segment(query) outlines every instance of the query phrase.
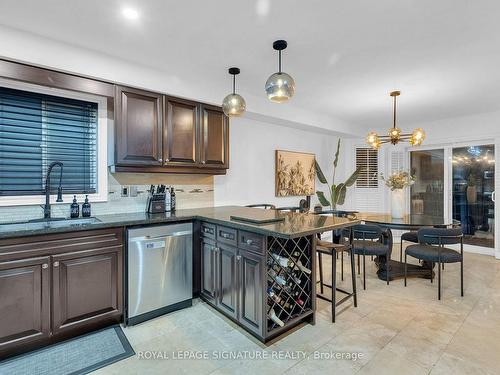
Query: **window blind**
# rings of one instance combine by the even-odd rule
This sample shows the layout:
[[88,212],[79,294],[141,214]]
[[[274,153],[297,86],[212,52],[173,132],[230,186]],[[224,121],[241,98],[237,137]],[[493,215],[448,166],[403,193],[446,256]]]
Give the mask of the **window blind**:
[[378,151],[370,148],[356,148],[356,168],[362,167],[363,168],[356,182],[356,188],[378,188]]
[[[39,195],[45,193],[45,175],[50,162],[60,161],[64,164],[62,180],[63,193],[80,194],[96,193],[97,181],[97,139],[98,107],[97,103],[90,102],[32,92],[0,87],[0,196],[27,195]],[[51,174],[52,181],[51,186],[53,194],[57,191],[59,171],[57,166]]]

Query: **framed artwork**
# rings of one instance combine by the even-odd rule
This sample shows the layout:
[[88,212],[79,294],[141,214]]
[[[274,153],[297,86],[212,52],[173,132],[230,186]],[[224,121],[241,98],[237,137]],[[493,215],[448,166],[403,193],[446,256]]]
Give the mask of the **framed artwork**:
[[292,196],[305,196],[315,194],[315,154],[280,150],[275,150],[275,194],[277,197]]

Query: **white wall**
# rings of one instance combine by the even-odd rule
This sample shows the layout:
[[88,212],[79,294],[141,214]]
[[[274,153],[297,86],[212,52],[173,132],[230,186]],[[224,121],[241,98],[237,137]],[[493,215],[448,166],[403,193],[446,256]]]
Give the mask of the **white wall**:
[[[303,197],[275,197],[275,149],[314,153],[324,172],[329,176],[338,138],[330,135],[289,128],[269,123],[257,121],[246,118],[231,119],[230,134],[230,143],[231,151],[230,168],[227,175],[214,177],[214,205],[226,205],[230,204],[243,205],[255,203],[270,203],[279,206],[297,206],[299,201]],[[325,186],[316,181],[316,190],[326,190]],[[313,196],[312,205],[317,204],[317,199]]]

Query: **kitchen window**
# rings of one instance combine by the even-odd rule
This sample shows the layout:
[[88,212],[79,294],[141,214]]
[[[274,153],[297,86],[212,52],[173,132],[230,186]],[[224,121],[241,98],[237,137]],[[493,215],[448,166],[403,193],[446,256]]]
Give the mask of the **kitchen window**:
[[[45,190],[45,176],[50,162],[59,161],[63,163],[62,185],[63,193],[68,195],[62,198],[67,204],[74,193],[81,198],[86,194],[94,201],[106,200],[107,184],[106,138],[106,99],[89,95],[69,92],[26,84],[0,82],[0,205],[33,204],[41,204]],[[56,194],[60,170],[56,168],[52,174],[52,194]]]

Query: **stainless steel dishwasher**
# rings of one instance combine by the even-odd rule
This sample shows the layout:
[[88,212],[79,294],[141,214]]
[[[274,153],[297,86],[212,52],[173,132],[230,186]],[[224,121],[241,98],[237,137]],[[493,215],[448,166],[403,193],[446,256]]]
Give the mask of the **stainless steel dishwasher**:
[[128,269],[127,290],[126,324],[133,325],[160,315],[192,305],[192,223],[187,223],[145,227],[128,230],[127,271]]

